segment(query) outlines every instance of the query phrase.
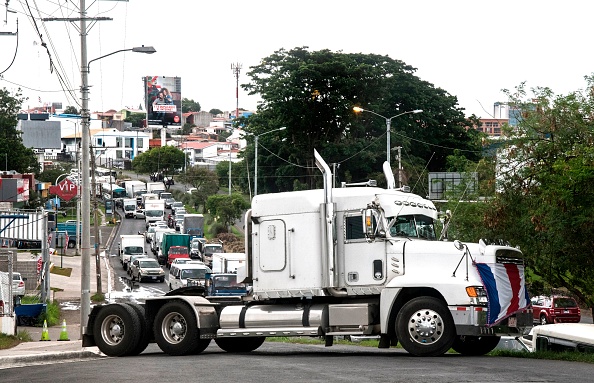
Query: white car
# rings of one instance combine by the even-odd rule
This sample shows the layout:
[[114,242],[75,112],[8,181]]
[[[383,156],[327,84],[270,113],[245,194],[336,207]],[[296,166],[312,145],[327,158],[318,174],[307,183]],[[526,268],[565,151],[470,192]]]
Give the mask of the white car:
[[19,272],[13,272],[13,296],[23,297],[25,294],[25,284],[24,280]]
[[139,208],[135,210],[134,214],[134,218],[137,219],[145,219],[144,209]]

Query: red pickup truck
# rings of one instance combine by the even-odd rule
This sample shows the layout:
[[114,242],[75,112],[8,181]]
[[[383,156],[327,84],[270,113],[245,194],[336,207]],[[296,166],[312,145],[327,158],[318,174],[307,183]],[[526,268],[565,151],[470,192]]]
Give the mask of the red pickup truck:
[[581,319],[581,312],[577,303],[574,298],[563,296],[540,296],[532,298],[533,315],[534,321],[541,324],[560,323],[579,323]]
[[188,247],[184,246],[171,246],[168,252],[167,267],[170,268],[171,264],[175,258],[186,258],[190,259],[190,256]]

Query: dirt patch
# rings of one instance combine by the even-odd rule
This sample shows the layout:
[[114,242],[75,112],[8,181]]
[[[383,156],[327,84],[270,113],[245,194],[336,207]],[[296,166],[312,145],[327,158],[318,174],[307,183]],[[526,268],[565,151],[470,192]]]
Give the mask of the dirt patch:
[[62,268],[54,266],[54,267],[51,268],[50,273],[68,277],[70,277],[72,272],[72,268]]

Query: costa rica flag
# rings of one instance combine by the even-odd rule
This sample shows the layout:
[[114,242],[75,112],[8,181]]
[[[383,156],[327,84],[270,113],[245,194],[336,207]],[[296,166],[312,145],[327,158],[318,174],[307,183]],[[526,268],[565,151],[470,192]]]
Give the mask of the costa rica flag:
[[525,285],[524,270],[524,266],[522,265],[507,263],[497,263],[493,264],[481,263],[474,263],[478,271],[486,291],[488,300],[487,326],[490,327],[496,325],[506,318],[522,310],[530,305],[530,299]]

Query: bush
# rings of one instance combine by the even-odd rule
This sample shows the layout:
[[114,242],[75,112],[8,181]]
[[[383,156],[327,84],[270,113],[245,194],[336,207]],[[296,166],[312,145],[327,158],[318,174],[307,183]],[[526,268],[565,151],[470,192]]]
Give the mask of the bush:
[[60,314],[61,316],[61,311],[59,305],[57,301],[52,302],[47,304],[45,312],[42,312],[38,319],[38,324],[43,326],[43,322],[46,321],[48,326],[53,326],[59,324]]

